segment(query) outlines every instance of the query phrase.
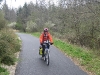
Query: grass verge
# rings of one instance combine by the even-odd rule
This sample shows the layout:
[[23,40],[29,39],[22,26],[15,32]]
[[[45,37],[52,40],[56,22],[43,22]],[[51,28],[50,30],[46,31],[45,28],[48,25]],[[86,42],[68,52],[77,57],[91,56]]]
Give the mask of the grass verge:
[[[54,45],[65,53],[69,56],[78,60],[80,65],[85,67],[86,70],[92,73],[92,75],[100,75],[100,58],[96,55],[92,52],[94,51],[88,50],[87,50],[83,48],[70,44],[69,44],[57,39],[54,39]],[[31,34],[37,37],[41,36],[40,35],[40,33],[33,33]]]
[[39,37],[40,35],[40,33],[36,32],[34,33],[30,33],[36,37]]
[[100,60],[97,56],[92,53],[94,52],[87,50],[83,50],[85,49],[74,45],[73,45],[66,43],[60,40],[55,39],[54,41],[54,45],[57,47],[69,56],[71,56],[73,58],[77,59],[79,61],[80,65],[85,67],[87,71],[88,70],[90,73],[91,71],[93,75],[96,75],[94,74],[99,75],[100,75],[100,67],[99,69],[100,65]]

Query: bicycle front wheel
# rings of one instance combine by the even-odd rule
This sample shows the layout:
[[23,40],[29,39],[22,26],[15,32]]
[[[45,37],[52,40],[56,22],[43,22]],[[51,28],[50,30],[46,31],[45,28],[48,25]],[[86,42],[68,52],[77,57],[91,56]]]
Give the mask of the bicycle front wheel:
[[47,54],[46,61],[47,66],[49,66],[50,61],[49,54]]

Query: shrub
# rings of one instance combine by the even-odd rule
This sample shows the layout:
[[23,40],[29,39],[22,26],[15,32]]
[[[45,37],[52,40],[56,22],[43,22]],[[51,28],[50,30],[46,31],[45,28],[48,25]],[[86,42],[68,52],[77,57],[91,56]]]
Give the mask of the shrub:
[[1,31],[0,38],[0,62],[5,64],[8,65],[13,65],[14,63],[14,53],[18,52],[20,49],[20,47],[19,40],[18,40],[16,35],[14,34],[12,30],[4,29]]
[[7,30],[5,29],[1,31],[1,33],[0,40],[4,40],[10,44],[9,46],[11,49],[13,53],[14,51],[14,53],[20,50],[20,46],[19,41],[16,34],[11,30]]
[[13,62],[14,59],[13,60],[10,56],[13,55],[12,49],[14,48],[10,48],[10,44],[7,42],[3,40],[1,40],[0,43],[0,58],[1,58],[0,62],[5,64],[8,65],[13,65],[14,64],[14,60]]
[[1,59],[1,63],[3,63],[7,65],[14,65],[14,58],[13,58],[10,56],[5,56]]
[[9,47],[9,43],[3,40],[0,40],[0,55],[1,59],[3,56],[12,54],[12,53]]
[[15,29],[20,30],[24,29],[23,28],[21,24],[22,23],[18,23],[15,25]]

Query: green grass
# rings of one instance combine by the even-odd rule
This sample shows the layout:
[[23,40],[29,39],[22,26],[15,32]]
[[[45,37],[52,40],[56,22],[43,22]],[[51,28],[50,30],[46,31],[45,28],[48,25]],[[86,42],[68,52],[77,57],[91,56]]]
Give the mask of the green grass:
[[[65,53],[69,56],[71,56],[73,58],[78,59],[78,61],[79,61],[81,66],[85,66],[86,70],[87,70],[96,74],[96,75],[100,75],[100,60],[98,56],[93,53],[93,51],[89,50],[87,50],[83,48],[70,44],[69,44],[57,39],[54,39],[54,45]],[[32,35],[36,36],[37,37],[41,36],[40,35],[39,33],[33,33]]]
[[73,45],[65,43],[66,42],[63,42],[60,40],[55,39],[54,41],[54,45],[60,49],[62,50],[69,55],[73,57],[81,58],[83,60],[88,60],[86,61],[90,60],[88,61],[92,60],[91,57],[93,56],[89,54],[83,50],[81,49],[83,48],[73,46]]
[[94,53],[88,50],[89,51],[87,51],[80,47],[75,46],[67,43],[63,42],[60,40],[55,39],[54,41],[54,45],[64,52],[65,53],[70,56],[74,58],[77,58],[79,61],[81,66],[85,66],[87,70],[95,73],[96,75],[100,75],[100,60],[97,56],[93,54]]
[[40,35],[40,33],[36,32],[34,33],[30,33],[33,35],[37,37],[41,36]]
[[0,75],[9,75],[9,71],[8,73],[7,69],[0,67]]

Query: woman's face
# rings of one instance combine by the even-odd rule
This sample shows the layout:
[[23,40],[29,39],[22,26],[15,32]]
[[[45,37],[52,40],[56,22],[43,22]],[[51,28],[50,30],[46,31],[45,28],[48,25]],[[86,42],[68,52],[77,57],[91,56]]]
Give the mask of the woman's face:
[[45,31],[44,30],[44,34],[47,34],[49,32]]

